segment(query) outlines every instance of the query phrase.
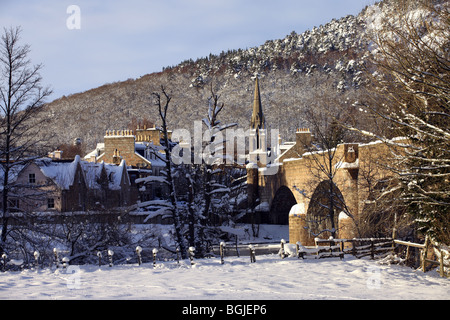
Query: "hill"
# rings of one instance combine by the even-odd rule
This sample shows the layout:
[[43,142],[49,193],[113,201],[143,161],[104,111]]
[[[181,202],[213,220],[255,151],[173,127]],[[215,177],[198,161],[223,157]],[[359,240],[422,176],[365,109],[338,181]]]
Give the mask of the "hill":
[[81,138],[88,151],[101,141],[106,130],[127,128],[134,119],[147,119],[158,122],[156,110],[152,103],[151,93],[163,86],[171,92],[173,97],[169,118],[171,128],[184,128],[192,130],[194,121],[202,119],[206,115],[211,86],[226,105],[221,120],[225,122],[237,122],[241,128],[249,128],[255,74],[259,76],[263,103],[267,125],[273,128],[278,128],[284,139],[291,139],[296,128],[307,126],[304,113],[308,108],[322,108],[321,101],[326,98],[344,106],[356,97],[363,82],[361,69],[364,64],[368,49],[367,31],[374,19],[373,13],[377,11],[373,7],[367,7],[357,16],[348,16],[338,19],[334,19],[328,23],[299,34],[293,31],[283,39],[270,40],[257,47],[229,51],[195,60],[190,59],[182,62],[178,65],[163,68],[162,72],[149,74],[137,79],[129,79],[125,81],[107,84],[84,92],[62,97],[46,105],[44,115],[49,121],[49,127],[41,132],[46,137],[54,133],[50,142],[53,148],[63,143],[72,143],[75,138]]

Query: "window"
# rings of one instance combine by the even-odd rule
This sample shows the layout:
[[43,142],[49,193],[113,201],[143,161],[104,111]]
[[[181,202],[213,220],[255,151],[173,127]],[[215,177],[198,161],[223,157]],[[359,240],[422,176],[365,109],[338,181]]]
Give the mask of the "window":
[[35,184],[36,182],[36,178],[34,173],[30,173],[29,176],[29,183],[31,184]]
[[47,205],[48,209],[54,209],[55,207],[55,203],[54,198],[48,198],[47,201]]

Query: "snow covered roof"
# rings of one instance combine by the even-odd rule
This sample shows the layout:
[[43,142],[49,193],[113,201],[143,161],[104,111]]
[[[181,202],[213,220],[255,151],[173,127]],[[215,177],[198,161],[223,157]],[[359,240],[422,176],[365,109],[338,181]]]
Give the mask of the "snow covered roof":
[[55,162],[48,159],[41,159],[35,162],[39,167],[41,171],[45,176],[49,178],[63,190],[67,190],[73,184],[77,168],[81,161],[79,156],[77,155],[73,162]]
[[106,164],[102,162],[98,163],[94,163],[81,160],[77,154],[73,162],[56,162],[46,158],[37,160],[36,163],[44,175],[50,179],[63,190],[68,190],[72,184],[73,185],[77,169],[79,167],[86,183],[89,189],[101,189],[100,180],[103,169],[109,182],[109,188],[113,190],[117,190],[121,188],[122,177],[124,173],[127,174],[125,161],[123,159],[119,166],[110,164]]
[[88,188],[93,189],[100,189],[101,187],[100,183],[101,179],[102,172],[104,172],[108,181],[109,189],[114,190],[118,190],[121,188],[122,178],[125,169],[125,174],[127,174],[126,168],[126,164],[125,160],[122,160],[119,166],[111,164],[107,164],[103,162],[97,163],[82,161],[81,164],[85,177]]

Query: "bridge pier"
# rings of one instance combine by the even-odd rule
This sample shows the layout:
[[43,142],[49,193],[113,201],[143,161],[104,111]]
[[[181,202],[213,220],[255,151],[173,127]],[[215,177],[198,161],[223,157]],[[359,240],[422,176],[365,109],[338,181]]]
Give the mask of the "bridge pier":
[[289,242],[294,244],[299,242],[304,246],[309,246],[314,245],[314,239],[310,235],[307,228],[305,204],[303,203],[298,203],[292,207],[289,216]]

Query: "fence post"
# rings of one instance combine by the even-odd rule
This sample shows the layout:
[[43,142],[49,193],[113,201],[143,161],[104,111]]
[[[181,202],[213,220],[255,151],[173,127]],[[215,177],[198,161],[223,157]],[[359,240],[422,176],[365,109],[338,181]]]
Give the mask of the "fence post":
[[55,264],[56,264],[56,268],[59,268],[59,260],[57,248],[55,248],[53,249]]
[[340,249],[339,247],[340,252],[339,256],[341,260],[344,259],[344,242],[343,239],[340,243]]
[[442,249],[439,249],[440,255],[440,276],[443,277],[445,276],[444,269],[444,255]]
[[428,248],[428,241],[429,243],[428,234],[425,238],[424,248],[422,249],[421,260],[422,258],[421,265],[423,272],[426,272],[426,260]]
[[188,248],[189,254],[189,258],[192,266],[193,264],[194,266],[194,256],[195,252],[194,254],[195,249],[194,247],[190,247]]
[[39,258],[40,254],[39,251],[35,250],[37,251],[34,251],[34,255],[33,253],[35,260],[35,266],[37,270],[39,267]]
[[156,248],[155,247],[152,251],[153,255],[153,268],[157,267],[156,266],[156,254],[158,253],[158,249]]
[[334,246],[335,242],[334,243],[334,238],[330,236],[329,239],[329,248],[330,246],[329,251],[331,255],[333,255],[333,251],[332,246]]
[[113,259],[114,251],[110,249],[106,252],[108,253],[109,261],[109,266],[112,267],[113,265]]
[[179,264],[180,256],[179,250],[180,252],[179,247],[177,247],[176,250],[176,254],[177,264]]
[[249,245],[250,253],[250,262],[252,263],[256,262],[256,257],[254,247],[251,245]]
[[101,261],[102,255],[100,251],[98,251],[97,254],[98,260],[98,264],[100,268],[101,265]]
[[376,241],[372,238],[370,239],[371,245],[371,259],[374,260],[374,241]]
[[219,248],[221,260],[221,264],[224,264],[224,250],[225,244],[224,242],[220,242],[220,248]]
[[142,263],[141,254],[142,250],[143,249],[139,246],[136,247],[136,252],[138,259],[138,265],[141,265]]
[[65,269],[66,269],[70,261],[68,257],[63,257],[62,262],[64,270]]
[[405,256],[406,264],[407,266],[408,264],[408,263],[410,256],[410,246],[407,246],[406,253],[406,258]]
[[356,257],[356,248],[355,244],[356,240],[354,239],[353,238],[352,245],[352,255]]
[[280,255],[281,259],[284,259],[286,255],[285,256],[285,251],[284,246],[286,242],[284,239],[281,239],[280,250]]
[[1,259],[2,257],[2,262],[3,266],[2,267],[2,271],[4,272],[6,271],[7,255],[6,253],[3,253]]

